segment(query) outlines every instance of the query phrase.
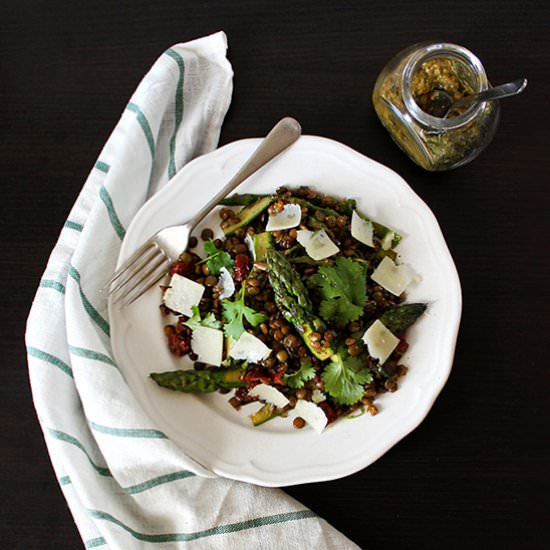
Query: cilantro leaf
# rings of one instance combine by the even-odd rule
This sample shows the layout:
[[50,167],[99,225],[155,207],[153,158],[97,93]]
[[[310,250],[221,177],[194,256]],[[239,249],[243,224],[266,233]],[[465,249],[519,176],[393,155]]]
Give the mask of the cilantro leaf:
[[227,301],[222,301],[223,311],[223,318],[227,321],[224,325],[224,333],[235,340],[238,340],[244,331],[244,328],[242,320],[242,313],[239,304]]
[[244,316],[250,325],[254,327],[258,326],[262,322],[266,320],[266,316],[264,314],[257,312],[253,309],[245,305],[242,309]]
[[297,389],[303,387],[306,382],[314,378],[315,374],[315,370],[312,365],[310,361],[303,361],[300,366],[299,370],[298,370],[293,373],[284,375],[283,378],[284,383],[288,385],[290,388]]
[[244,284],[238,293],[234,302],[227,300],[222,300],[222,304],[223,310],[222,314],[225,321],[228,321],[224,326],[225,334],[237,341],[245,330],[243,322],[243,316],[251,326],[255,327],[266,319],[265,315],[257,312],[252,308],[246,306],[244,298]]
[[221,328],[221,323],[216,318],[212,312],[208,313],[206,317],[202,319],[202,326],[210,328],[219,329]]
[[346,324],[356,320],[360,317],[367,302],[366,279],[367,263],[357,262],[349,258],[338,257],[334,266],[320,266],[317,272],[308,279],[308,286],[313,287],[318,287],[322,300],[319,309],[320,316],[326,321],[333,321],[340,324]]
[[234,262],[229,253],[221,250],[217,248],[213,240],[205,242],[204,249],[207,254],[207,258],[198,263],[201,263],[205,261],[211,275],[218,275],[223,266],[231,272],[233,271]]
[[360,400],[364,394],[364,385],[372,381],[373,377],[369,370],[363,366],[359,358],[350,356],[345,357],[346,353],[342,351],[332,356],[332,362],[326,366],[322,374],[322,378],[325,391],[335,399],[339,404],[350,405]]
[[323,300],[319,307],[319,312],[322,318],[327,321],[330,320],[334,320],[339,323],[346,324],[355,320],[361,316],[363,310],[364,309],[350,302],[346,298],[340,297],[334,297],[336,298]]
[[206,315],[204,319],[201,319],[201,315],[198,306],[192,306],[192,310],[193,314],[191,318],[184,322],[184,324],[193,330],[198,327],[206,327],[210,328],[219,329],[221,325],[212,312]]

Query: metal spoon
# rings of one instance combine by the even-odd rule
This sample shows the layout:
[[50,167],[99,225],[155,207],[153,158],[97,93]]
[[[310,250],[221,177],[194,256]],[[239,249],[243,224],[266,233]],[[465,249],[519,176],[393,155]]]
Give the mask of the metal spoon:
[[451,95],[444,90],[439,89],[433,91],[430,100],[430,110],[429,114],[443,118],[447,117],[450,112],[458,108],[465,107],[475,102],[490,101],[500,99],[518,94],[524,90],[527,84],[527,79],[523,78],[514,81],[490,88],[481,92],[454,101]]

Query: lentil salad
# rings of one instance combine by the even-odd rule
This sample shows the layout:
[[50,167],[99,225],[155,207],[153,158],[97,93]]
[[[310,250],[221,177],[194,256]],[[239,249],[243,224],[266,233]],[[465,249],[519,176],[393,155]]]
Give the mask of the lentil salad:
[[[171,267],[169,275],[183,277],[203,287],[203,293],[190,314],[180,314],[165,299],[161,308],[167,319],[164,331],[169,349],[175,356],[188,356],[194,363],[193,369],[150,374],[158,385],[177,391],[230,393],[229,402],[236,409],[258,401],[261,407],[251,416],[254,426],[278,416],[288,416],[293,409],[304,411],[304,402],[321,411],[324,418],[323,427],[344,416],[379,413],[375,398],[381,393],[397,391],[399,379],[409,370],[400,361],[408,347],[405,332],[426,309],[426,304],[407,304],[405,291],[389,290],[377,274],[387,262],[399,269],[395,248],[402,237],[394,231],[357,213],[355,201],[321,194],[309,187],[293,189],[281,187],[272,195],[236,195],[224,200],[218,216],[226,239],[215,239],[212,229],[204,229],[200,235],[207,257],[202,259],[195,251],[199,241],[192,236],[188,248]],[[223,332],[222,363],[214,366],[203,361],[194,344],[194,335],[206,330]],[[374,353],[373,340],[367,337],[377,324],[384,332],[380,340],[396,339],[386,358]],[[260,355],[240,355],[234,351],[242,341],[253,339]],[[293,425],[300,430],[310,418],[305,414],[293,418]],[[299,216],[293,222],[283,218],[287,208]],[[265,231],[281,215],[284,223],[277,229]],[[363,225],[371,231],[370,236],[358,231]],[[233,291],[226,289],[228,276]]]

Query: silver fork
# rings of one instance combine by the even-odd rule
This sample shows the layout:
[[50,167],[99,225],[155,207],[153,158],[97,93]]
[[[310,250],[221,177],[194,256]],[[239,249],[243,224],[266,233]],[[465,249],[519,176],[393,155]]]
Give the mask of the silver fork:
[[300,123],[287,116],[278,122],[260,144],[253,154],[229,182],[202,208],[189,220],[182,225],[170,226],[159,231],[149,239],[128,258],[115,272],[105,286],[115,303],[120,303],[122,307],[129,305],[140,297],[159,280],[187,246],[191,233],[196,226],[218,203],[241,183],[298,139],[301,133]]

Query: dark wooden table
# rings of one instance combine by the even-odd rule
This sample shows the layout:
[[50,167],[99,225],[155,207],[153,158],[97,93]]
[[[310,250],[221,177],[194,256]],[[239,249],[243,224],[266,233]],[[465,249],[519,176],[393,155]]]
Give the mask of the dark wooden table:
[[[550,4],[507,0],[450,2],[443,0],[367,2],[222,0],[106,2],[20,1],[5,0],[0,7],[1,74],[0,102],[2,205],[2,251],[0,447],[0,538],[4,549],[74,549],[82,545],[50,465],[31,400],[23,340],[26,316],[45,263],[87,174],[137,83],[160,53],[171,45],[223,29],[228,34],[230,59],[235,71],[233,101],[223,129],[221,143],[263,134],[281,115],[290,114],[301,120],[305,132],[336,139],[385,164],[403,176],[437,215],[462,281],[464,307],[454,366],[450,379],[423,424],[369,468],[343,480],[288,488],[289,492],[363,547],[376,549],[435,548],[549,548],[548,511],[548,339],[550,335],[549,184]],[[492,145],[471,165],[449,173],[429,174],[416,167],[395,147],[375,116],[369,97],[376,77],[385,62],[402,47],[428,38],[464,44],[480,56],[494,84],[525,76],[531,81],[523,96],[503,102],[501,125]]]

